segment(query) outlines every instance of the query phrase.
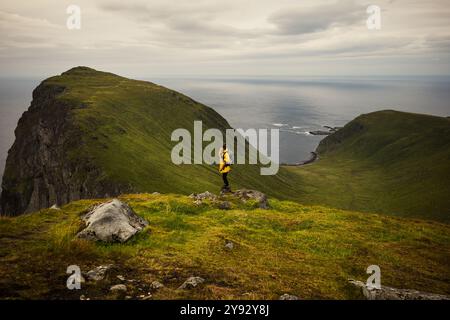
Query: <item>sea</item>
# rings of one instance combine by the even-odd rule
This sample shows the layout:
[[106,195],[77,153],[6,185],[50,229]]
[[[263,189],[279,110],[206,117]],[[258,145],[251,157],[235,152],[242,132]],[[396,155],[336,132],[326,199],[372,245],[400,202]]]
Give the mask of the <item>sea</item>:
[[[450,77],[354,77],[264,78],[201,78],[147,77],[141,78],[164,86],[188,95],[195,100],[213,108],[225,118],[232,127],[244,129],[280,129],[280,163],[295,163],[308,159],[324,136],[312,135],[309,131],[326,130],[325,126],[334,127],[341,127],[359,115],[375,111],[389,109],[442,116],[450,116]],[[21,115],[30,105],[33,90],[43,79],[28,79],[0,78],[0,179],[3,172],[7,153],[14,140],[14,130]]]

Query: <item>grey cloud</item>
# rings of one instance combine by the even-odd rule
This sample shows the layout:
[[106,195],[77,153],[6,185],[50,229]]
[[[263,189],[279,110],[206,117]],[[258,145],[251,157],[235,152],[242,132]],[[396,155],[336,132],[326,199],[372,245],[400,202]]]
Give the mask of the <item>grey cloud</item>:
[[[231,25],[220,23],[214,20],[215,15],[220,15],[227,6],[219,3],[208,2],[200,3],[192,3],[174,6],[166,5],[156,5],[150,6],[144,3],[101,3],[98,7],[102,10],[122,16],[139,22],[143,29],[148,31],[157,40],[160,45],[167,46],[174,45],[182,47],[223,48],[229,41],[250,39],[259,37],[265,33],[258,29],[241,29]],[[152,32],[154,28],[158,28],[158,33]]]
[[279,33],[288,35],[312,33],[326,30],[333,26],[341,26],[350,25],[355,23],[364,21],[367,17],[366,12],[366,7],[351,1],[338,1],[338,2],[306,8],[297,7],[280,10],[269,17],[269,21],[277,27]]
[[169,5],[171,4],[152,4],[150,5],[146,2],[137,2],[133,3],[129,2],[101,2],[98,6],[100,10],[113,13],[131,18],[131,19],[149,23],[158,22],[162,22],[180,19],[193,19],[210,20],[215,13],[220,13],[222,8],[219,6],[211,4],[198,4],[194,2],[188,2],[188,4],[181,2],[177,4]]
[[[415,67],[413,58],[422,57],[423,62],[439,58],[443,67],[436,68],[437,64],[430,65],[430,72],[442,73],[449,66],[450,38],[448,0],[436,0],[432,2],[401,0],[376,0],[382,9],[383,26],[381,31],[369,32],[365,26],[367,0],[247,0],[192,0],[188,1],[146,0],[77,0],[82,9],[82,30],[69,32],[65,25],[65,5],[48,6],[49,0],[37,0],[25,4],[14,0],[3,0],[5,5],[0,12],[0,67],[6,70],[19,69],[26,73],[30,70],[61,70],[72,65],[92,65],[106,70],[142,73],[158,71],[162,74],[169,73],[241,73],[243,67],[252,72],[280,73],[278,66],[286,64],[285,72],[296,72],[288,66],[287,61],[292,65],[301,64],[322,73],[329,71],[323,64],[334,65],[350,73],[356,59],[372,59],[373,65],[381,67],[387,59],[401,61],[401,65]],[[397,64],[391,63],[388,72],[396,72]]]

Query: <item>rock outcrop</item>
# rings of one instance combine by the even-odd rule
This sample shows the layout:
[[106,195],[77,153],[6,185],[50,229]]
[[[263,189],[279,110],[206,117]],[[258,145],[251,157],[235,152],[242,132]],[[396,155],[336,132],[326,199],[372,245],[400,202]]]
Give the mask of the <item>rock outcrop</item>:
[[408,289],[400,289],[391,287],[383,286],[378,289],[373,287],[369,287],[364,283],[360,281],[354,280],[349,280],[350,283],[356,287],[361,289],[361,292],[364,297],[369,300],[450,300],[450,297],[443,295],[424,292]]
[[214,194],[208,191],[206,191],[202,193],[194,193],[189,196],[189,197],[194,199],[194,201],[200,201],[207,200],[216,201],[218,197]]
[[77,237],[90,240],[109,242],[124,242],[148,225],[148,222],[136,215],[132,209],[126,204],[116,199],[102,204],[98,206],[84,216],[83,219],[86,223],[87,227],[85,229],[78,233]]
[[[231,192],[218,196],[208,191],[203,192],[198,194],[196,193],[191,194],[189,197],[193,199],[195,204],[200,205],[205,200],[209,200],[216,203],[219,199],[223,199],[225,197],[234,197],[245,203],[249,200],[254,200],[258,203],[258,207],[262,209],[270,209],[268,198],[264,193],[256,190],[244,189],[240,189],[233,192]],[[218,204],[218,208],[222,210],[227,210],[231,209],[231,204],[227,201],[223,201]]]
[[269,208],[269,204],[267,196],[263,193],[259,191],[255,190],[241,189],[234,192],[233,195],[245,202],[246,201],[250,199],[256,200],[258,203],[259,208],[263,209],[267,209]]

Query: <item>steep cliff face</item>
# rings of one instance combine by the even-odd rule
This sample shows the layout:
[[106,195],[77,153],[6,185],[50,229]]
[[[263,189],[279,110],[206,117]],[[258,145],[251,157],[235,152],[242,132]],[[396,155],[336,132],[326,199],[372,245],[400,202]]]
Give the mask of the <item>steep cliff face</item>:
[[[16,139],[8,154],[2,185],[1,206],[3,215],[16,215],[49,207],[54,204],[61,205],[77,199],[115,196],[123,193],[156,191],[188,194],[208,190],[219,192],[222,182],[215,166],[203,165],[174,165],[171,160],[171,149],[177,142],[171,141],[171,134],[175,129],[186,128],[193,137],[195,120],[203,121],[203,129],[216,128],[222,131],[230,127],[226,120],[212,109],[174,91],[149,82],[134,80],[84,67],[77,67],[42,82],[34,91],[31,105],[21,118],[15,131]],[[234,166],[233,177],[234,186],[255,188],[261,190],[284,190],[289,179],[276,177],[261,177],[257,166]]]
[[[81,107],[69,101],[59,100],[58,96],[64,93],[66,87],[50,83],[44,81],[34,90],[32,103],[28,110],[22,116],[18,123],[15,133],[16,139],[8,153],[2,185],[1,204],[2,213],[6,215],[15,215],[35,211],[42,208],[46,208],[54,204],[61,205],[73,200],[120,193],[123,189],[116,184],[99,183],[98,177],[101,173],[100,168],[92,164],[89,156],[81,153],[84,138],[79,128],[73,120],[73,110]],[[68,155],[81,152],[75,160]]]

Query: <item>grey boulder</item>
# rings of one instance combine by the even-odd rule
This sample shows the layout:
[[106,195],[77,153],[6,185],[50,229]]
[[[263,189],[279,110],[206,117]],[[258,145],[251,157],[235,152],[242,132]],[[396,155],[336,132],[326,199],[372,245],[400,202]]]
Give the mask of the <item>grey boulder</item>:
[[127,291],[127,287],[125,285],[121,284],[119,284],[111,286],[110,291],[113,292],[117,293],[121,292],[125,292]]
[[165,286],[161,283],[157,281],[153,281],[150,285],[151,288],[155,290],[157,290]]
[[299,300],[299,298],[297,296],[288,294],[284,294],[280,296],[279,299],[280,300]]
[[206,280],[202,278],[197,276],[193,276],[195,277],[189,277],[178,289],[182,290],[185,289],[192,289],[198,286],[204,282]]
[[126,204],[117,199],[113,199],[113,200],[99,205],[84,216],[82,218],[86,224],[86,228],[77,234],[77,237],[83,239],[108,242],[124,242],[148,225],[148,222],[136,215],[136,213]]
[[99,281],[104,279],[108,271],[112,269],[114,265],[110,264],[106,264],[108,265],[101,265],[91,270],[86,273],[86,277],[90,280],[95,281]]

